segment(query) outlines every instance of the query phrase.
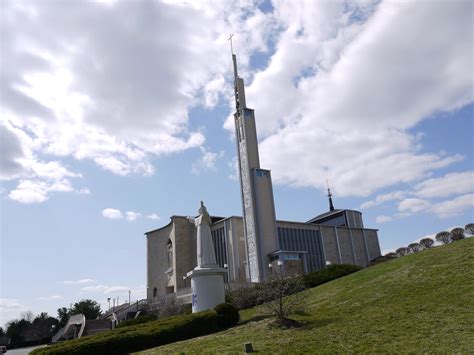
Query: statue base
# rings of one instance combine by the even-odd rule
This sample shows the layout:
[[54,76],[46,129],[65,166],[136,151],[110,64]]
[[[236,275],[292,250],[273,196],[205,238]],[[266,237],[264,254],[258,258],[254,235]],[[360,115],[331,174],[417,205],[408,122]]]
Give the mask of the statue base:
[[192,302],[192,312],[194,313],[214,308],[217,305],[225,302],[224,276],[227,270],[220,268],[217,266],[203,267],[197,267],[193,270],[187,273],[187,277],[191,278]]

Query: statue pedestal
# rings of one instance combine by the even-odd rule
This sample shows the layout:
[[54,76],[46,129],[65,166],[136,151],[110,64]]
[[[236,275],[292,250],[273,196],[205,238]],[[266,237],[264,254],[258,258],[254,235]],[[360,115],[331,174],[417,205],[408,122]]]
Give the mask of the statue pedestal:
[[187,277],[191,277],[192,301],[192,312],[194,313],[214,308],[218,304],[225,302],[224,275],[227,271],[217,266],[205,267],[197,267],[193,270],[187,273]]

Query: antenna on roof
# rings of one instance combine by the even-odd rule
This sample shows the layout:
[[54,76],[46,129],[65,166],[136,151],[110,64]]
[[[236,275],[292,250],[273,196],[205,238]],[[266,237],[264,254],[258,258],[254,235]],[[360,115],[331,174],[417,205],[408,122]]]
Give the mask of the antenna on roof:
[[329,182],[328,184],[328,179],[326,178],[327,187],[328,195],[327,195],[329,199],[329,207],[330,211],[334,211],[334,208],[332,199],[332,195],[330,191]]

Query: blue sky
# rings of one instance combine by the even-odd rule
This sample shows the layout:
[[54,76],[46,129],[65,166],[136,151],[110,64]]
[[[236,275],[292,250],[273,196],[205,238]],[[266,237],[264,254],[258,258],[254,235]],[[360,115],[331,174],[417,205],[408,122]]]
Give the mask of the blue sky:
[[241,215],[241,202],[235,166],[236,152],[233,136],[232,68],[227,33],[234,33],[234,48],[238,54],[239,72],[246,81],[247,105],[255,109],[262,167],[272,170],[277,219],[304,221],[328,209],[325,186],[329,178],[336,207],[362,210],[366,227],[378,228],[382,249],[386,252],[430,234],[474,221],[473,140],[473,6],[471,1],[427,1],[414,3],[387,1],[230,2],[114,1],[82,2],[51,1],[31,2],[2,1],[1,30],[1,160],[1,244],[0,325],[26,311],[56,313],[56,309],[84,298],[96,299],[105,309],[108,297],[126,300],[131,289],[133,301],[144,297],[146,285],[146,243],[143,233],[167,224],[171,215],[194,215],[202,198],[212,215]]

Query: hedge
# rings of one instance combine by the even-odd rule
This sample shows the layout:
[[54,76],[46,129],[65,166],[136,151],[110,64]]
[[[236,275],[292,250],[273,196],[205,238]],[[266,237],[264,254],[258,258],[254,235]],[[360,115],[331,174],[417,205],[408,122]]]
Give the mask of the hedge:
[[133,325],[78,339],[66,341],[62,343],[47,347],[36,349],[30,354],[39,355],[62,355],[87,354],[89,355],[126,354],[178,341],[209,334],[219,331],[219,316],[214,309],[189,315],[188,314],[171,317],[143,324]]
[[333,280],[347,275],[353,273],[362,269],[360,266],[347,264],[336,264],[320,270],[303,275],[303,283],[306,288],[311,288]]
[[238,323],[239,319],[239,312],[238,308],[233,305],[229,303],[223,303],[216,306],[215,309],[218,315],[218,323],[221,328],[226,328],[231,327]]
[[131,319],[123,321],[120,322],[117,326],[117,328],[121,328],[129,326],[141,324],[146,323],[157,320],[157,317],[154,315],[141,315],[136,318]]

